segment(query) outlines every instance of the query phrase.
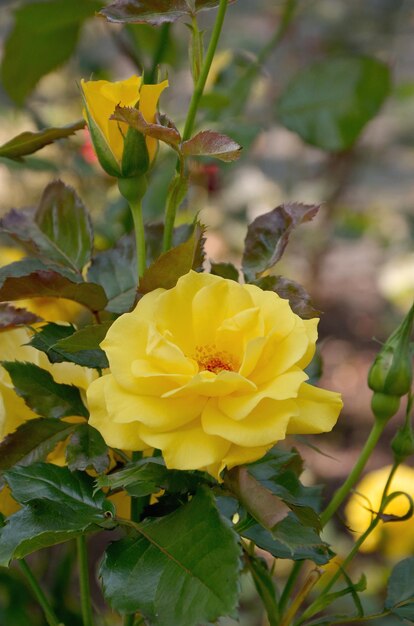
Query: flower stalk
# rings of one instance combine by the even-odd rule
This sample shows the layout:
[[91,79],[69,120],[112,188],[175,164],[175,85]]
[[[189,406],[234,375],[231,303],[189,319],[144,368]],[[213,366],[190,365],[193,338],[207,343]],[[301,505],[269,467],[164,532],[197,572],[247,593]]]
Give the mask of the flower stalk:
[[86,542],[85,536],[81,536],[76,539],[77,546],[79,573],[79,577],[83,626],[93,626],[93,615],[91,602],[91,598],[89,577],[88,558]]
[[19,564],[35,596],[45,615],[48,626],[64,626],[58,619],[50,603],[28,564],[24,559],[20,559]]

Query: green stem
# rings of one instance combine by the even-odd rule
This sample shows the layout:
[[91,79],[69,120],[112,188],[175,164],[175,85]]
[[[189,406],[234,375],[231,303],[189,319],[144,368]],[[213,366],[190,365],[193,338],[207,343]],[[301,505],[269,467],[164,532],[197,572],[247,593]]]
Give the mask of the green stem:
[[163,241],[163,252],[167,252],[172,245],[175,221],[177,210],[184,198],[187,191],[188,185],[185,173],[185,164],[183,156],[179,153],[178,166],[178,171],[171,183],[167,199],[165,217]]
[[146,248],[144,224],[143,218],[141,200],[134,202],[129,202],[129,204],[133,219],[136,245],[137,265],[138,279],[142,277],[146,268]]
[[287,581],[280,598],[279,605],[279,610],[282,615],[287,603],[290,597],[291,592],[303,566],[303,561],[295,561]]
[[168,42],[171,25],[170,23],[164,23],[160,29],[159,37],[153,59],[151,68],[148,74],[144,74],[144,79],[146,84],[152,84],[155,82],[157,70],[160,63],[163,61]]
[[215,53],[218,42],[221,32],[228,4],[228,0],[220,0],[220,2],[216,18],[208,48],[204,59],[200,74],[195,87],[190,103],[183,133],[183,141],[187,140],[191,136],[198,108],[204,89],[205,85]]
[[93,626],[93,615],[92,611],[90,587],[88,561],[87,549],[85,536],[81,536],[76,539],[78,556],[79,578],[83,626]]
[[328,505],[321,515],[320,519],[322,526],[325,526],[340,506],[358,480],[380,437],[386,425],[387,421],[374,420],[375,421],[368,438],[360,455],[353,469],[344,483],[336,492]]
[[133,626],[134,624],[135,618],[135,614],[128,614],[130,615],[125,615],[124,620],[123,626]]
[[49,626],[63,626],[55,614],[53,609],[46,596],[35,577],[31,569],[25,560],[21,559],[19,562],[21,568],[34,594],[44,613]]

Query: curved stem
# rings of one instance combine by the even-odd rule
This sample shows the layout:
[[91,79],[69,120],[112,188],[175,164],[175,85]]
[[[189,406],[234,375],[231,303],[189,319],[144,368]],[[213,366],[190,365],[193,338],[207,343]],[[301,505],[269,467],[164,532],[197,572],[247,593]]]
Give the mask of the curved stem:
[[330,520],[344,500],[359,478],[380,437],[385,427],[387,422],[376,420],[372,428],[368,438],[360,455],[354,467],[346,480],[340,488],[336,492],[328,505],[321,515],[320,519],[323,527]]
[[87,549],[85,536],[81,536],[76,539],[78,557],[79,577],[83,626],[93,626],[93,615],[92,611],[90,587]]
[[25,560],[21,559],[19,562],[21,568],[32,590],[34,595],[42,608],[49,626],[64,626],[58,619],[42,588],[40,586],[31,569]]
[[188,140],[192,132],[198,108],[214,56],[223,25],[224,19],[228,4],[228,0],[220,0],[220,2],[213,30],[207,51],[203,63],[200,74],[195,87],[190,103],[183,133],[183,141]]

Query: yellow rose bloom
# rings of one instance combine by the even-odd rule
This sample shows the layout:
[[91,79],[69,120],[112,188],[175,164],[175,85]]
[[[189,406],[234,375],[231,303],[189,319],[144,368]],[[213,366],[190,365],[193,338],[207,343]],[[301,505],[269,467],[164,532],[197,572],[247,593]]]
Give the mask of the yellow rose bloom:
[[[84,95],[86,111],[84,112],[85,118],[89,126],[91,119],[96,124],[107,147],[121,172],[121,167],[125,138],[128,128],[127,124],[110,119],[117,105],[124,107],[133,107],[137,105],[147,123],[154,123],[159,97],[168,84],[166,80],[158,84],[152,85],[142,84],[141,77],[133,76],[128,79],[116,82],[112,82],[104,80],[92,81],[81,80],[81,87]],[[154,158],[157,147],[157,141],[147,136],[146,141],[150,162]],[[90,128],[92,139],[97,155],[105,169],[101,159],[94,132]]]
[[313,357],[317,335],[317,320],[303,320],[293,313],[288,302],[271,292],[208,274],[192,272],[180,278],[171,290],[158,289],[144,296],[133,312],[122,315],[114,322],[102,344],[110,364],[110,373],[93,382],[87,392],[91,424],[99,430],[109,445],[127,450],[140,450],[150,447],[162,450],[167,467],[186,470],[203,469],[218,477],[223,469],[250,462],[262,457],[270,447],[290,434],[309,434],[330,431],[335,424],[342,405],[340,394],[307,385],[304,369]]
[[[392,467],[387,466],[368,473],[355,488],[355,492],[351,497],[346,507],[345,512],[347,524],[352,532],[359,536],[367,529],[372,520],[373,515],[372,511],[377,512],[379,509],[384,488]],[[371,552],[379,548],[387,556],[397,559],[414,554],[414,516],[409,519],[402,521],[384,523],[380,521],[378,525],[362,544],[360,551]],[[414,500],[414,469],[405,465],[400,465],[397,470],[391,482],[388,492],[402,491],[410,495]],[[401,495],[391,501],[385,510],[385,514],[403,516],[409,511],[409,502],[405,496]]]
[[[3,361],[24,361],[33,363],[50,372],[53,376],[56,382],[64,384],[72,384],[78,386],[81,390],[85,390],[97,375],[95,371],[72,363],[59,363],[51,364],[45,354],[30,346],[26,345],[30,340],[31,334],[25,327],[0,332],[0,352]],[[26,421],[38,417],[15,392],[12,382],[8,373],[4,368],[0,366],[0,441]],[[8,516],[15,510],[17,505],[11,497],[7,488],[0,491],[0,512]]]

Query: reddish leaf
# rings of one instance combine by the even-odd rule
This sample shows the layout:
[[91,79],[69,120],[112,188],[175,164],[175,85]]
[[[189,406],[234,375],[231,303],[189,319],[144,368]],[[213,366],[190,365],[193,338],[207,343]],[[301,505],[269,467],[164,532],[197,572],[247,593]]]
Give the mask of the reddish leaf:
[[192,139],[183,142],[182,147],[183,154],[187,156],[208,156],[216,158],[226,162],[230,162],[239,159],[242,148],[239,144],[226,135],[210,130],[198,132]]
[[172,125],[164,126],[160,124],[146,122],[142,114],[138,109],[127,107],[122,107],[117,105],[114,113],[110,119],[126,123],[126,124],[144,134],[173,146],[178,146],[181,140],[178,130]]
[[23,308],[17,308],[7,303],[0,303],[0,330],[8,329],[20,326],[29,325],[41,321],[43,319]]
[[204,254],[203,246],[204,240],[203,235],[204,229],[197,223],[191,236],[186,242],[175,247],[160,256],[145,272],[139,283],[139,292],[144,294],[160,287],[167,289],[174,287],[178,279],[192,269],[199,270],[203,262]]
[[32,154],[44,147],[60,139],[69,137],[79,130],[85,127],[85,122],[82,120],[70,125],[61,128],[53,127],[47,128],[37,132],[23,132],[13,138],[4,144],[0,146],[0,157],[3,157],[15,160],[20,160],[25,156]]
[[259,216],[249,225],[245,241],[245,248],[242,261],[243,271],[247,281],[255,280],[264,272],[274,267],[283,254],[291,233],[299,224],[312,220],[318,211],[320,205],[309,205],[298,203],[288,203],[279,206],[269,212]]
[[276,292],[280,297],[288,300],[292,309],[297,315],[303,319],[309,319],[320,316],[321,312],[314,308],[309,295],[302,285],[296,282],[287,278],[280,276],[266,276],[254,282],[262,289]]
[[116,0],[100,11],[100,14],[107,18],[110,22],[131,23],[146,23],[156,26],[166,22],[174,22],[179,19],[188,15],[192,16],[200,10],[211,9],[219,6],[219,0],[195,0],[193,3],[188,0]]

